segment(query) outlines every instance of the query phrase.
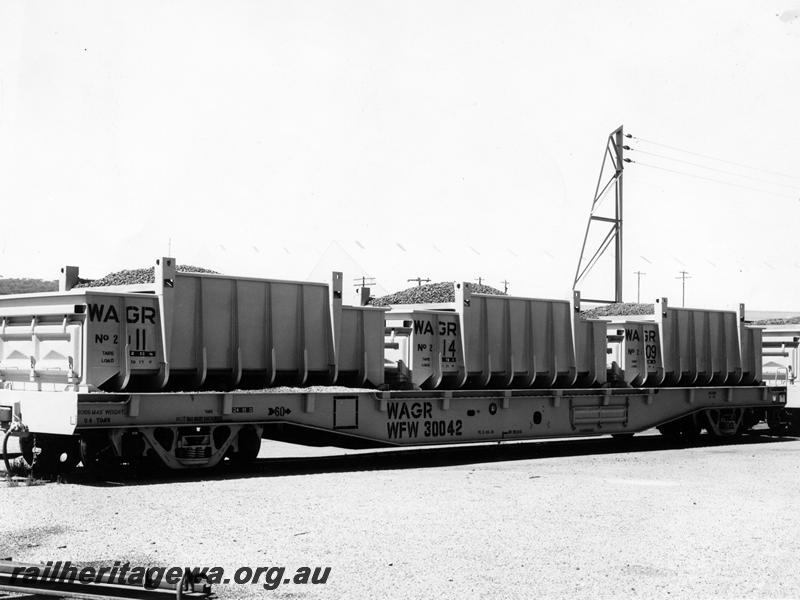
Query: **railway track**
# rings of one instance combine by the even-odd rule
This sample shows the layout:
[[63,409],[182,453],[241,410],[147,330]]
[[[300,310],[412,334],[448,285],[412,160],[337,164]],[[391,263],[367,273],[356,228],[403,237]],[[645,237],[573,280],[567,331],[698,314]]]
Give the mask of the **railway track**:
[[190,600],[210,600],[214,597],[209,584],[202,578],[186,570],[178,583],[171,585],[167,582],[150,580],[147,576],[142,583],[135,583],[131,577],[115,573],[101,573],[103,569],[98,569],[98,573],[90,577],[77,577],[77,573],[81,572],[81,566],[75,565],[75,576],[60,575],[54,576],[49,573],[54,566],[31,563],[22,563],[8,559],[0,561],[0,595],[0,600],[21,599],[30,600],[46,598],[56,598],[94,600],[166,600],[172,598]]
[[245,477],[273,477],[346,472],[421,469],[511,461],[579,456],[604,455],[634,452],[653,452],[685,447],[694,448],[769,444],[786,442],[797,438],[771,436],[767,429],[757,429],[747,434],[732,438],[720,438],[704,434],[690,444],[678,444],[653,430],[631,438],[589,438],[444,446],[403,449],[394,448],[351,452],[320,455],[290,456],[290,449],[280,448],[281,456],[260,458],[245,465],[227,462],[220,465],[211,472],[204,470],[171,471],[166,469],[142,471],[132,467],[120,469],[108,477],[98,479],[96,475],[81,468],[61,476],[60,481],[73,484],[102,486],[110,484],[132,485],[215,479],[233,479]]

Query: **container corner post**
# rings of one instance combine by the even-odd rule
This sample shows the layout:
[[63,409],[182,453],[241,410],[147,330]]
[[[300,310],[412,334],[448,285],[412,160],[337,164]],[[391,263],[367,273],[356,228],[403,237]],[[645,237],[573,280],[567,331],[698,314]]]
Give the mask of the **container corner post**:
[[79,267],[75,266],[65,266],[61,268],[59,276],[59,291],[62,292],[69,291],[79,283]]

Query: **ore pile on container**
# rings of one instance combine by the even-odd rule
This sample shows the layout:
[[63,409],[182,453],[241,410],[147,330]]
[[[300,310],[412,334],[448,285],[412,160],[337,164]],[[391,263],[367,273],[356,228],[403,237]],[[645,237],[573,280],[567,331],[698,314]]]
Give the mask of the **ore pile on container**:
[[[455,302],[455,282],[439,282],[413,287],[371,300],[370,305],[375,306],[387,306],[397,304],[417,304],[450,303]],[[505,295],[502,291],[487,285],[471,284],[472,293],[494,295]]]
[[771,318],[765,319],[757,320],[752,324],[759,325],[789,325],[800,324],[800,316],[793,316],[795,317],[779,318]]
[[654,305],[651,303],[613,303],[580,312],[581,318],[585,319],[622,316],[654,315]]
[[[93,280],[89,279],[82,279],[73,288],[80,288],[114,286],[155,283],[155,270],[153,266],[148,268],[144,268],[123,270],[111,273],[101,278]],[[206,268],[189,265],[176,265],[177,272],[217,274],[217,272]]]

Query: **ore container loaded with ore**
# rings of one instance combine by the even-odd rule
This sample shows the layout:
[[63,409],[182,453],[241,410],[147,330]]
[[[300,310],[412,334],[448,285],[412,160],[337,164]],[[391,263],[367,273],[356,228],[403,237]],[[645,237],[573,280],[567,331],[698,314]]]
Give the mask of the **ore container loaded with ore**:
[[78,268],[63,269],[60,292],[0,297],[0,379],[34,390],[87,389],[126,391],[262,388],[282,383],[292,385],[341,383],[379,386],[383,381],[383,308],[343,306],[341,273],[334,273],[332,294],[327,284],[224,276],[209,273],[177,272],[173,258],[157,260],[154,282],[131,285],[77,288]]
[[665,297],[655,303],[656,314],[650,319],[644,319],[640,316],[612,318],[608,324],[609,335],[617,342],[611,349],[613,359],[621,368],[625,382],[631,386],[694,385],[754,385],[761,381],[761,327],[744,324],[744,305],[740,306],[739,313],[732,311],[670,307]]
[[614,323],[606,344],[606,320],[581,320],[579,296],[570,301],[475,293],[470,283],[439,287],[448,301],[386,308],[342,305],[342,277],[336,272],[331,285],[179,271],[173,258],[164,258],[132,284],[109,277],[106,285],[81,282],[77,267],[63,270],[60,292],[0,297],[0,427],[19,437],[24,456],[52,472],[62,459],[64,468],[77,464],[103,472],[121,464],[162,463],[173,469],[211,467],[223,461],[247,462],[258,456],[262,437],[302,444],[357,448],[540,439],[606,434],[627,436],[655,427],[685,443],[704,429],[713,435],[733,436],[764,420],[778,430],[787,389],[761,383],[760,330],[748,327],[731,312],[670,308],[664,301],[650,323],[633,325],[620,336]]
[[569,301],[474,293],[471,283],[456,283],[453,302],[434,303],[421,306],[396,304],[387,315],[387,358],[396,365],[397,377],[410,379],[414,387],[453,389],[465,387],[490,388],[547,388],[590,387],[606,382],[605,350],[605,321],[574,319],[576,313]]

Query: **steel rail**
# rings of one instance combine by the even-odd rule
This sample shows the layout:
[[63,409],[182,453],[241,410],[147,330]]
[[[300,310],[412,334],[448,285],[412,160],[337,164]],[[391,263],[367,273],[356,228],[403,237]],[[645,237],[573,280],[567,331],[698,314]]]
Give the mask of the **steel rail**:
[[[77,598],[87,600],[164,600],[168,598],[206,600],[210,600],[214,597],[211,591],[211,586],[201,577],[195,576],[186,568],[179,583],[172,585],[163,581],[155,582],[146,577],[143,583],[133,583],[128,577],[112,577],[106,573],[87,582],[62,577],[57,578],[50,574],[42,576],[46,565],[31,563],[23,563],[7,560],[0,560],[0,591],[66,598]],[[79,572],[85,567],[72,563],[70,567]]]

